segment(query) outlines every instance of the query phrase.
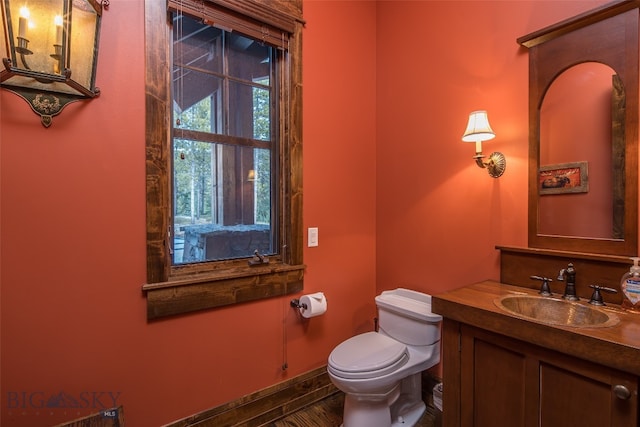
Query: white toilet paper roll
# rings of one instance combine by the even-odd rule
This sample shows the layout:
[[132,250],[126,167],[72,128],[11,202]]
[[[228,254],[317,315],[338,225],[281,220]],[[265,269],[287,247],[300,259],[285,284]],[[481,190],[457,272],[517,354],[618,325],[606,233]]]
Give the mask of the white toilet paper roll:
[[[325,295],[321,292],[300,296],[300,304],[304,306],[299,309],[302,316],[306,318],[314,317],[321,315],[325,313],[327,309],[327,301]],[[306,305],[306,308],[303,307]]]

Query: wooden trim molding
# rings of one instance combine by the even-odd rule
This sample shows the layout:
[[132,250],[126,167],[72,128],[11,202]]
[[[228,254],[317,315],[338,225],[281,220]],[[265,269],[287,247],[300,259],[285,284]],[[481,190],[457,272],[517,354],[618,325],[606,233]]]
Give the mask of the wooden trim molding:
[[154,320],[165,317],[193,312],[207,309],[283,295],[303,291],[303,282],[304,266],[285,266],[260,273],[256,272],[213,279],[209,277],[195,277],[189,280],[143,285],[147,300],[147,320]]
[[[639,51],[639,14],[640,0],[618,0],[518,39],[519,43],[529,48],[529,133],[528,246],[569,251],[632,256],[638,254],[638,155],[639,77],[638,73]],[[612,184],[613,197],[611,211],[613,223],[610,235],[606,238],[588,236],[588,232],[571,232],[567,230],[553,234],[547,234],[539,229],[540,201],[538,184],[540,163],[540,108],[547,91],[556,78],[570,66],[587,62],[596,62],[609,66],[624,84],[625,99],[614,102],[624,102],[624,110],[612,114],[612,132],[611,136],[613,169]]]
[[624,0],[620,1],[615,1],[603,5],[594,9],[565,20],[529,34],[516,39],[518,43],[528,48],[533,47],[545,42],[600,21],[640,6],[640,1],[636,0]]
[[326,371],[326,365],[306,373],[227,403],[201,412],[165,425],[164,427],[214,427],[236,425],[266,425],[299,410],[316,402],[340,392],[331,382]]
[[169,39],[166,7],[165,2],[145,0],[145,74],[146,180],[147,277],[149,284],[168,280],[170,267],[167,262],[167,232],[169,225],[167,213],[170,205],[168,174],[167,165],[170,158],[170,108],[168,104],[169,82]]
[[[280,0],[257,0],[250,2],[243,0],[209,0],[210,2],[237,12],[261,22],[263,22],[291,33],[295,32],[295,22],[304,24],[302,13],[302,4],[300,1]],[[261,7],[261,5],[269,5],[269,8]]]

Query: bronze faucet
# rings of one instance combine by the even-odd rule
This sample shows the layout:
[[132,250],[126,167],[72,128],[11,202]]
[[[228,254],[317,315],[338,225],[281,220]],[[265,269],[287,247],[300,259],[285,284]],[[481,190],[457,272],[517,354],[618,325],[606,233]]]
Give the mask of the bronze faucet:
[[576,271],[572,263],[569,263],[567,269],[561,269],[557,278],[558,281],[562,281],[566,279],[566,284],[564,293],[562,298],[571,301],[575,301],[579,300],[576,294],[575,281]]

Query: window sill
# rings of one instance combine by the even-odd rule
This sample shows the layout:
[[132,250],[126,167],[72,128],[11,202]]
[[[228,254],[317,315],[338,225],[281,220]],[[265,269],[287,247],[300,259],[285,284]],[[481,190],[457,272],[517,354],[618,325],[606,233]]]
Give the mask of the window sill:
[[142,285],[142,289],[147,299],[147,319],[151,320],[239,303],[246,302],[298,292],[303,289],[304,265],[276,264],[256,267],[241,270],[221,271],[210,274],[195,275],[187,278],[181,277],[165,282]]

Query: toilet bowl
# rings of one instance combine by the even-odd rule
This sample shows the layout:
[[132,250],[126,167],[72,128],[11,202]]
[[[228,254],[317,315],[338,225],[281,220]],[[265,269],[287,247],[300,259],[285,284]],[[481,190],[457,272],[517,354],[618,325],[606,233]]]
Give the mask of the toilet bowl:
[[442,317],[431,312],[431,296],[415,291],[399,288],[391,291],[385,291],[376,297],[379,321],[379,331],[363,333],[348,339],[337,346],[329,356],[327,370],[330,378],[336,387],[345,393],[343,427],[378,427],[413,426],[420,419],[426,408],[421,395],[421,372],[440,362],[440,325]]

